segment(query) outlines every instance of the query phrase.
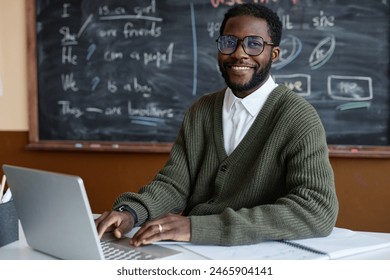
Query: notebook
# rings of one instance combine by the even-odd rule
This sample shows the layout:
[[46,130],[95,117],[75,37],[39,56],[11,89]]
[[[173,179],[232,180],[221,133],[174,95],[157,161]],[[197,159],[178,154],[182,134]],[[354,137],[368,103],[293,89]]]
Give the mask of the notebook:
[[215,246],[188,244],[183,245],[183,247],[204,257],[210,259],[227,260],[242,259],[295,260],[312,260],[317,259],[321,260],[334,259],[339,259],[390,247],[390,240],[353,231],[348,229],[335,227],[329,236],[325,237],[303,239],[297,240],[289,240],[267,241],[252,245],[232,246]]
[[[86,259],[90,260],[97,259],[159,259],[174,255],[181,252],[155,244],[141,247],[131,247],[128,243],[128,237],[118,240],[114,237],[107,234],[99,241],[92,213],[83,181],[80,177],[76,176],[4,164],[3,168],[15,205],[28,245],[34,249],[60,259]],[[102,251],[108,251],[105,255]]]

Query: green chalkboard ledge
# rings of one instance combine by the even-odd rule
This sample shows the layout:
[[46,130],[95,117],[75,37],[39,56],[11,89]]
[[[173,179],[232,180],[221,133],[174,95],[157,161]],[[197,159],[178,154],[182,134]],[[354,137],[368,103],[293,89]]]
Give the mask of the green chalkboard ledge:
[[76,142],[72,141],[41,141],[37,142],[31,142],[27,145],[27,149],[34,150],[55,150],[62,151],[85,151],[108,152],[128,152],[151,153],[169,153],[172,147],[172,143],[141,143],[136,142],[132,143],[123,142],[101,142],[79,141]]
[[[139,142],[141,143],[133,142],[110,142],[76,141],[39,141],[35,138],[35,140],[31,138],[36,136],[35,133],[29,133],[30,140],[26,148],[32,150],[82,151],[109,152],[127,152],[150,153],[170,153],[173,143],[149,143]],[[339,145],[329,145],[329,157],[362,158],[390,158],[390,147],[384,146],[361,146]]]

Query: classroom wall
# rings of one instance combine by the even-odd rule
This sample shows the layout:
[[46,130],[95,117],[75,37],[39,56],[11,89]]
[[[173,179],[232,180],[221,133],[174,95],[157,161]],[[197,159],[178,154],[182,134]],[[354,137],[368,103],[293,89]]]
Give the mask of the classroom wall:
[[24,0],[0,0],[0,130],[8,130],[13,131],[22,130],[26,131],[28,129],[27,120],[27,103],[26,92],[27,88],[26,61],[26,32],[24,6]]
[[[0,0],[0,140],[0,165],[7,163],[79,175],[84,179],[93,212],[98,213],[110,208],[112,203],[116,196],[125,191],[137,191],[139,187],[151,180],[156,172],[163,166],[169,155],[165,153],[96,152],[70,151],[34,151],[25,149],[28,142],[28,127],[26,57],[26,37],[24,0]],[[340,209],[337,226],[358,230],[386,232],[390,232],[390,159],[382,158],[357,158],[331,157],[331,163],[335,173],[336,187],[340,204]]]

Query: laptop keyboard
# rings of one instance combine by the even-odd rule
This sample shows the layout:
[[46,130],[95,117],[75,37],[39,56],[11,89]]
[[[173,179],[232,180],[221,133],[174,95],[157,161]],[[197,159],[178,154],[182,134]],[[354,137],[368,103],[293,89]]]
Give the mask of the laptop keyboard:
[[126,247],[115,244],[108,241],[101,241],[101,244],[103,252],[105,259],[110,260],[146,260],[155,259],[156,257],[150,254],[140,251],[137,250],[131,247]]

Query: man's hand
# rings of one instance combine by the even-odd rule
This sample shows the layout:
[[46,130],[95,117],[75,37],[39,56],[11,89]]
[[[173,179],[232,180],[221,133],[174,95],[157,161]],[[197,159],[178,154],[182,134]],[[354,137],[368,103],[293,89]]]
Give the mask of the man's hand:
[[134,227],[134,219],[132,215],[126,211],[122,212],[114,211],[109,211],[104,213],[94,221],[97,229],[100,240],[105,232],[112,232],[116,238],[120,238]]
[[145,223],[133,237],[130,242],[130,245],[137,246],[144,245],[163,240],[168,240],[188,242],[190,241],[190,231],[191,233],[190,219],[184,216],[171,214],[169,214],[161,218]]

